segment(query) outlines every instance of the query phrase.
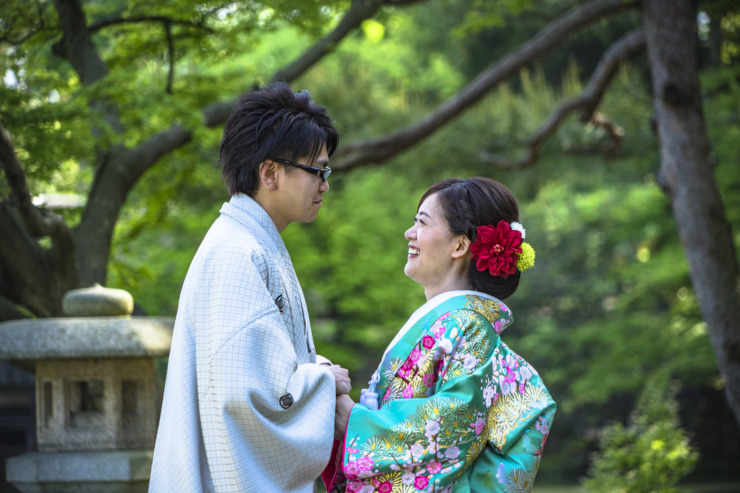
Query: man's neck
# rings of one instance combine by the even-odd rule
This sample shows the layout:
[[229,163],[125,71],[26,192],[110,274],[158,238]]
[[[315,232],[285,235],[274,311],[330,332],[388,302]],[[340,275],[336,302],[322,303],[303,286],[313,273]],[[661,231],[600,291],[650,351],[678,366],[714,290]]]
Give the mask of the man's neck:
[[275,206],[271,200],[269,193],[261,189],[256,192],[252,198],[256,202],[265,210],[270,217],[280,234],[289,224],[282,224],[278,221],[276,221]]

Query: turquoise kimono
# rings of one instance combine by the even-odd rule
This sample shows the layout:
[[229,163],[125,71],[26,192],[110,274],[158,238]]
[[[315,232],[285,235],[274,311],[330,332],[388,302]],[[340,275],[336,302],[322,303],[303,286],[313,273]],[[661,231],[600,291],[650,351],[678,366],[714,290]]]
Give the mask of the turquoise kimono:
[[388,348],[361,401],[351,411],[343,444],[335,443],[336,457],[323,476],[329,492],[391,493],[430,492],[526,492],[531,490],[556,407],[555,403],[534,368],[506,346],[498,335],[512,322],[511,312],[500,300],[475,291],[453,291],[436,297],[417,310]]

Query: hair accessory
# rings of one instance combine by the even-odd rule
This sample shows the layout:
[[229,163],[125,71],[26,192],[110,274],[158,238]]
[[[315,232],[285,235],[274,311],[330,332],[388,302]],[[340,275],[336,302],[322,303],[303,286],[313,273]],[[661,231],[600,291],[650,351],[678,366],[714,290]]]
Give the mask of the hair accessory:
[[526,239],[526,232],[521,223],[517,222],[513,222],[509,224],[512,230],[519,231],[521,234],[522,239]]
[[534,249],[527,243],[521,242],[525,235],[524,229],[520,223],[514,222],[510,224],[504,220],[500,220],[496,226],[485,225],[476,227],[477,238],[471,245],[472,260],[474,260],[479,271],[487,271],[494,276],[499,276],[505,279],[514,274],[517,268],[522,271],[534,266]]

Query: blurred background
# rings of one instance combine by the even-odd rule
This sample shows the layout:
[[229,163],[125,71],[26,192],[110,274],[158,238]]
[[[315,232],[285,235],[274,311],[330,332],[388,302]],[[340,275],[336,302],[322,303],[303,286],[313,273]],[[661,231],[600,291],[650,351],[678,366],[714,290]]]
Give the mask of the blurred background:
[[[132,292],[140,314],[174,316],[189,261],[227,196],[218,167],[218,148],[227,112],[237,97],[252,86],[283,79],[329,109],[342,136],[324,205],[315,223],[291,225],[283,234],[307,298],[317,351],[350,370],[356,394],[375,368],[389,340],[424,299],[423,289],[403,274],[408,245],[402,234],[412,223],[419,197],[432,183],[447,177],[488,176],[506,184],[519,200],[522,223],[537,254],[535,267],[523,273],[519,289],[507,302],[516,319],[502,339],[538,369],[559,407],[538,475],[537,491],[669,491],[674,484],[683,491],[740,491],[740,426],[731,410],[687,264],[670,201],[660,185],[661,152],[654,128],[650,65],[644,47],[621,59],[592,114],[569,113],[537,147],[536,159],[527,159],[530,140],[562,103],[585,93],[598,65],[612,45],[644,22],[640,8],[616,7],[554,35],[548,29],[589,6],[609,3],[567,0],[289,1],[266,2],[102,0],[4,0],[0,13],[0,122],[16,159],[5,153],[0,192],[1,320],[58,315],[63,291],[95,282]],[[697,56],[712,166],[737,255],[740,241],[740,10],[737,1],[696,1]],[[4,364],[0,388],[2,458],[33,448],[33,379]],[[383,137],[435,116],[444,105],[461,105],[457,115],[443,115],[435,130],[397,149]],[[465,105],[457,99],[480,76],[499,70],[503,75]],[[542,53],[534,56],[525,49],[539,36],[551,35]],[[507,73],[505,60],[523,60]],[[33,204],[24,204],[21,180]]]

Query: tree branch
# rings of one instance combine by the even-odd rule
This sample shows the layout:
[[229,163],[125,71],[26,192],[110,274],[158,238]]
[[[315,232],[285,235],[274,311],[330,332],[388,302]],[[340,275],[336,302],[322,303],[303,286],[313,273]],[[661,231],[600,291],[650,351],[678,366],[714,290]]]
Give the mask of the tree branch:
[[92,24],[88,27],[89,32],[93,33],[110,26],[126,24],[151,23],[159,23],[171,25],[177,25],[202,30],[209,34],[214,32],[212,29],[204,25],[204,20],[205,16],[196,22],[175,19],[165,16],[142,16],[138,17],[123,18],[119,17],[101,20]]
[[357,27],[365,20],[373,17],[383,4],[383,0],[353,0],[349,9],[335,29],[307,50],[296,60],[289,65],[277,71],[271,78],[269,82],[284,81],[288,82],[293,80],[312,66],[325,55],[333,50],[346,35]]
[[539,152],[544,141],[551,136],[565,119],[573,112],[580,109],[580,120],[585,123],[589,122],[606,130],[612,142],[606,151],[613,153],[621,143],[622,131],[602,114],[594,115],[595,110],[603,98],[604,93],[622,63],[645,49],[646,41],[644,30],[640,28],[626,34],[611,46],[602,57],[587,86],[581,94],[565,102],[555,109],[526,144],[528,148],[524,157],[516,161],[511,161],[499,158],[488,153],[483,153],[481,157],[483,163],[502,168],[520,168],[532,166],[539,157]]
[[614,14],[637,5],[635,2],[620,0],[598,0],[576,8],[552,22],[521,47],[490,67],[480,74],[457,94],[443,103],[423,119],[405,128],[385,135],[348,145],[337,150],[333,158],[332,167],[345,170],[368,164],[379,164],[408,149],[449,122],[482,98],[489,91],[503,81],[514,75],[523,67],[544,56],[581,27],[588,25],[605,16]]
[[163,25],[165,32],[167,43],[167,47],[169,67],[168,72],[166,91],[169,94],[174,94],[172,89],[174,80],[175,52],[174,43],[171,31],[171,25],[170,21],[165,21]]
[[[33,0],[37,11],[37,28],[28,30],[25,34],[21,35],[19,38],[13,39],[10,34],[6,34],[0,37],[0,42],[5,42],[12,45],[20,45],[35,35],[43,31],[46,28],[43,16],[43,10],[44,8],[39,0]],[[7,14],[4,25],[11,26],[8,31],[12,30],[12,27],[16,26],[21,23],[17,18],[17,16],[13,16],[14,12]]]
[[[4,231],[0,243],[0,277],[1,281],[0,295],[19,302],[39,316],[57,316],[61,310],[61,296],[66,290],[76,286],[78,279],[74,266],[74,254],[75,248],[72,232],[60,216],[33,206],[25,174],[17,158],[9,132],[0,124],[0,161],[12,193],[9,200],[0,201],[0,231]],[[0,309],[0,320],[15,318],[12,303]],[[49,235],[52,245],[49,249],[42,248],[36,238]]]
[[[335,29],[326,36],[310,47],[297,59],[277,71],[269,80],[270,82],[281,81],[289,83],[301,75],[337,46],[342,39],[353,30],[360,26],[363,21],[372,17],[382,6],[384,0],[353,0],[349,9]],[[236,104],[237,100],[214,103],[203,108],[205,126],[212,127],[223,124],[227,119],[232,109]],[[258,84],[254,84],[250,89],[256,88]]]
[[192,133],[179,125],[176,125],[166,131],[156,134],[149,139],[130,151],[130,158],[128,159],[134,166],[129,166],[132,176],[131,187],[141,175],[165,155],[186,144],[192,139]]
[[62,46],[64,55],[70,62],[80,78],[83,85],[88,85],[105,77],[108,72],[108,68],[98,54],[87,27],[85,16],[79,0],[54,0],[63,34]]
[[0,161],[11,190],[11,199],[23,220],[30,235],[37,237],[49,236],[58,237],[70,234],[66,224],[60,216],[51,213],[45,214],[32,204],[30,192],[27,183],[25,173],[18,159],[13,146],[12,137],[5,127],[0,123]]
[[192,138],[192,133],[179,126],[175,126],[167,131],[158,133],[132,150],[128,150],[120,146],[111,149],[106,161],[97,172],[80,221],[74,230],[76,253],[81,284],[105,283],[109,251],[117,219],[128,194],[144,172],[150,168],[164,155],[180,147]]
[[[86,18],[79,0],[54,0],[63,34],[62,40],[54,46],[55,53],[69,60],[83,85],[89,85],[107,76],[108,68],[97,51],[87,26]],[[122,127],[116,106],[100,100],[93,100],[89,105],[93,110],[100,111],[108,125],[118,132],[122,131]]]
[[419,3],[422,3],[428,0],[386,0],[383,2],[385,5],[394,6],[406,6]]

